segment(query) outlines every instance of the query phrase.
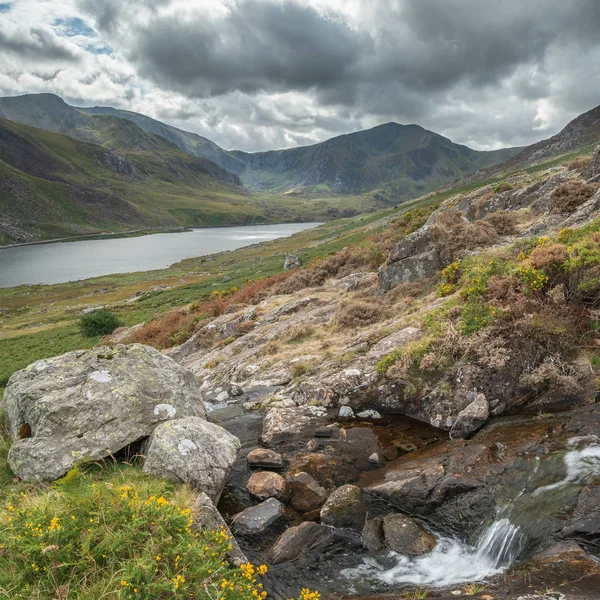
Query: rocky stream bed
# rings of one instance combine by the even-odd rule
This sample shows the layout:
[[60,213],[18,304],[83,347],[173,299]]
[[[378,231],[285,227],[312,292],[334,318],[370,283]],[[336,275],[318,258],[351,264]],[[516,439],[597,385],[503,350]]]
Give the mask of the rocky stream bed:
[[[211,411],[210,418],[241,439],[242,447],[218,504],[250,561],[270,563],[270,594],[286,599],[303,586],[319,589],[327,597],[396,597],[414,588],[429,589],[428,598],[451,598],[466,594],[463,584],[485,582],[480,597],[513,598],[552,589],[568,598],[597,598],[600,587],[599,541],[600,509],[600,409],[595,405],[555,416],[496,418],[470,440],[450,440],[447,432],[404,416],[387,415],[380,418],[340,418],[337,410],[318,410],[298,428],[291,413],[287,433],[280,421],[277,436],[262,412],[244,410],[245,395],[238,403]],[[246,485],[258,473],[275,473],[286,481],[280,490],[269,488],[269,479],[251,493]],[[248,455],[266,447],[262,463],[249,464]],[[254,523],[248,528],[245,517],[257,508]],[[277,495],[282,506],[269,506]],[[331,493],[339,496],[332,506]]]

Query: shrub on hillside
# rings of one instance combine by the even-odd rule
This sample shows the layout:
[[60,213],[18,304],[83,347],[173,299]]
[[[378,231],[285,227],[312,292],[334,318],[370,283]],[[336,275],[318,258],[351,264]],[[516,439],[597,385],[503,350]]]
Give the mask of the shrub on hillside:
[[499,235],[512,235],[516,233],[516,218],[513,212],[506,211],[498,211],[487,214],[484,221],[488,222]]
[[577,158],[572,161],[566,166],[569,171],[576,171],[582,173],[587,167],[590,163],[590,157],[582,156]]
[[85,314],[80,317],[79,324],[80,330],[85,337],[93,337],[102,336],[110,334],[117,328],[121,326],[121,322],[113,312],[107,309],[101,309]]
[[493,191],[494,193],[495,194],[507,191],[514,189],[514,186],[508,182],[504,181],[496,185]]
[[445,255],[447,259],[454,260],[464,251],[490,245],[497,241],[498,234],[490,222],[483,220],[479,220],[471,223],[465,219],[463,213],[454,209],[450,209],[441,214],[430,228],[435,243],[439,250]]
[[578,179],[572,179],[561,184],[552,192],[551,197],[553,205],[552,211],[556,213],[568,213],[572,212],[591,197],[598,189],[598,185],[584,182]]
[[386,314],[384,307],[379,303],[373,301],[369,303],[363,302],[348,302],[342,302],[335,314],[332,322],[340,328],[351,329],[357,327],[363,327],[378,322],[384,318]]

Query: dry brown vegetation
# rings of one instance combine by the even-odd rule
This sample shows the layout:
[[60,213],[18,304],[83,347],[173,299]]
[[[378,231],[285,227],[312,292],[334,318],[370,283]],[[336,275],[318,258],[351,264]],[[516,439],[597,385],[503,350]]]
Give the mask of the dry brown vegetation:
[[567,166],[567,170],[572,171],[576,171],[582,173],[587,167],[590,163],[590,157],[582,156],[577,158],[570,162]]
[[598,189],[598,184],[593,184],[584,182],[578,179],[572,179],[561,184],[552,192],[551,197],[553,205],[552,211],[556,213],[567,213],[572,212],[591,197]]
[[381,302],[371,301],[370,303],[355,301],[343,301],[340,305],[335,314],[332,322],[339,328],[348,328],[363,327],[383,320],[387,315],[387,311]]
[[431,227],[431,233],[438,248],[447,258],[449,262],[457,258],[463,250],[469,250],[490,245],[497,241],[498,235],[492,224],[485,220],[479,220],[471,223],[466,220],[462,212],[454,209],[450,209],[441,214]]
[[491,225],[498,235],[512,235],[517,233],[516,224],[516,217],[513,212],[505,211],[498,211],[487,214],[483,219]]

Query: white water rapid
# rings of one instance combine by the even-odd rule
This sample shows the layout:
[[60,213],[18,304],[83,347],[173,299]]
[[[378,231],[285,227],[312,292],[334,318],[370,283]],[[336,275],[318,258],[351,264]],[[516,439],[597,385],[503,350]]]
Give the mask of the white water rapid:
[[430,553],[417,557],[411,557],[390,552],[388,557],[397,564],[388,570],[371,557],[357,568],[344,570],[342,574],[349,579],[371,578],[389,585],[408,585],[434,587],[442,587],[480,580],[491,575],[501,572],[512,564],[521,550],[524,539],[518,527],[514,526],[508,519],[499,519],[483,532],[475,546],[470,546],[455,539],[443,537],[438,539],[437,547]]
[[536,487],[534,482],[538,467],[532,471],[532,487],[521,491],[510,506],[481,534],[475,545],[468,545],[454,538],[444,537],[438,538],[437,546],[432,552],[418,557],[411,557],[391,552],[384,557],[369,557],[358,567],[342,571],[342,575],[351,580],[369,580],[376,584],[390,586],[406,585],[432,587],[446,587],[468,582],[481,581],[510,567],[520,556],[526,545],[527,538],[520,528],[510,521],[511,516],[518,521],[523,499],[529,499],[529,508],[532,500],[534,507],[542,501],[539,495],[548,492],[557,493],[558,489],[572,484],[582,488],[595,478],[600,477],[600,445],[598,438],[572,439],[562,459],[566,473],[563,478],[552,484]]

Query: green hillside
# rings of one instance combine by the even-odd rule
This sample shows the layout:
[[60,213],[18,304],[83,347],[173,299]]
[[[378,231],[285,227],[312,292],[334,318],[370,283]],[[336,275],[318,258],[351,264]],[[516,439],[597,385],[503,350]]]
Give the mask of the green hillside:
[[[147,134],[134,124],[112,117],[103,116],[90,119],[98,143],[86,143],[58,134],[0,119],[0,245],[85,234],[126,231],[144,228],[184,226],[203,226],[319,220],[339,215],[340,202],[249,194],[243,187],[238,177],[208,160],[186,154],[160,137]],[[382,205],[369,198],[357,198],[348,203],[359,211]]]

